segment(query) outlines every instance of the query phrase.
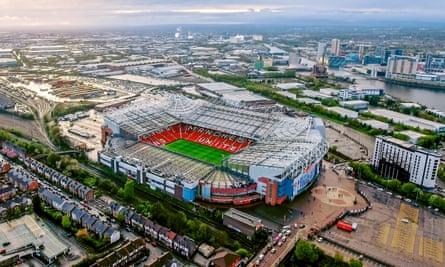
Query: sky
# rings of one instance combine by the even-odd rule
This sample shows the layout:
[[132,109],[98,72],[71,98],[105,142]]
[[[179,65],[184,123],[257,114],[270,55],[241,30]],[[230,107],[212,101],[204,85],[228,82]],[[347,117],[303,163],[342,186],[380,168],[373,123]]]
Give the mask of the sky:
[[0,0],[0,28],[35,27],[53,27],[128,26],[134,26],[168,24],[242,24],[261,23],[270,24],[284,24],[312,20],[347,22],[405,21],[444,22],[445,1],[441,0],[420,1],[408,0],[267,0],[207,0],[203,1],[193,0]]

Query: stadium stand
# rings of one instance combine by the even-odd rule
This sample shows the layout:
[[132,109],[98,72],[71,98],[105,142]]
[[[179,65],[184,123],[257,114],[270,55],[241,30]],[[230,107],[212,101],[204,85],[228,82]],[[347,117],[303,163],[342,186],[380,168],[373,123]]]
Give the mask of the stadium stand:
[[[323,134],[323,124],[314,125],[314,118],[310,116],[291,116],[279,109],[260,111],[218,105],[175,94],[167,94],[152,100],[148,106],[146,100],[133,102],[119,108],[107,110],[104,115],[105,128],[113,134],[105,150],[99,154],[99,161],[116,171],[129,174],[140,182],[190,202],[197,198],[214,203],[248,203],[262,199],[269,205],[278,205],[287,200],[291,200],[308,188],[316,181],[322,167],[322,158],[327,153],[328,145]],[[185,140],[221,150],[230,155],[222,157],[222,166],[208,164],[177,152],[166,151],[163,147],[179,140]]]

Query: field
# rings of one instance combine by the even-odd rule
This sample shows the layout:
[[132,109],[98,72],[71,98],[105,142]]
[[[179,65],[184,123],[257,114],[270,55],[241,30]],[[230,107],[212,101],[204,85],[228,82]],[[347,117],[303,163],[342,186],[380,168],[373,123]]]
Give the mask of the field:
[[227,157],[230,153],[225,151],[203,145],[189,141],[185,140],[179,140],[168,144],[163,147],[168,150],[173,151],[197,159],[216,165],[220,166],[223,158]]

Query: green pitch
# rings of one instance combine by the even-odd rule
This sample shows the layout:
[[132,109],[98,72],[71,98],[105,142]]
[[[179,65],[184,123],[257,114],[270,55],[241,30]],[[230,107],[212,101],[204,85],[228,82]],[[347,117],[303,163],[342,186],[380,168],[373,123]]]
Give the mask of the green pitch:
[[179,140],[162,146],[168,150],[180,153],[181,154],[210,163],[216,165],[220,166],[222,159],[226,157],[232,153],[221,150],[196,143],[186,140]]

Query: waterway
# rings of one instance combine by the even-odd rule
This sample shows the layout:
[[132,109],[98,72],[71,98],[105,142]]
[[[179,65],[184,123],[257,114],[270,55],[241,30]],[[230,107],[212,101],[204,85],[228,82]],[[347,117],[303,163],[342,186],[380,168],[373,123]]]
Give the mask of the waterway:
[[333,71],[336,75],[341,76],[345,76],[355,78],[357,83],[356,87],[359,89],[366,88],[381,88],[385,89],[385,94],[395,97],[403,101],[418,103],[426,106],[430,108],[434,108],[445,112],[445,90],[434,89],[430,89],[414,87],[385,83],[381,81],[377,80],[369,80],[362,76],[357,75],[342,71]]

